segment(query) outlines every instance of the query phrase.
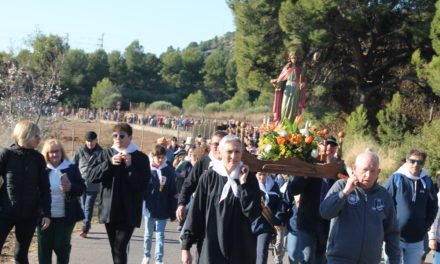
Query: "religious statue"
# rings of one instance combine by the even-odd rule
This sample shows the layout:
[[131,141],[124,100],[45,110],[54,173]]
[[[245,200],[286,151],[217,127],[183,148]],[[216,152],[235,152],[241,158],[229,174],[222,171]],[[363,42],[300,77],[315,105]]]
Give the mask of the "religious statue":
[[296,52],[290,52],[288,62],[281,72],[277,79],[272,79],[271,81],[272,85],[276,88],[274,102],[273,111],[274,117],[273,121],[275,124],[282,123],[286,120],[294,121],[297,115],[301,115],[305,102],[307,84],[306,79],[303,75],[302,69],[298,65],[298,56]]

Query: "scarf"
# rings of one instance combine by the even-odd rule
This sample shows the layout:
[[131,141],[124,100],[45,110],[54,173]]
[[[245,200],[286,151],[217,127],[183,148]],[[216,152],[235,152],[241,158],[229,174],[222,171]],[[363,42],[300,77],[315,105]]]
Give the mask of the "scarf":
[[165,185],[166,181],[167,178],[164,176],[162,176],[161,170],[166,167],[168,166],[166,159],[165,159],[159,167],[154,167],[153,164],[153,160],[151,156],[148,156],[150,161],[150,168],[151,172],[155,171],[157,173],[159,181],[161,185]]
[[52,169],[50,170],[55,170],[60,171],[67,168],[71,165],[74,164],[74,163],[68,160],[64,159],[57,167],[54,167],[51,163],[47,163],[47,168]]
[[239,179],[240,174],[240,170],[243,165],[243,162],[239,162],[241,163],[230,173],[232,174],[228,174],[225,167],[224,167],[223,163],[219,162],[214,162],[213,169],[213,170],[221,176],[226,177],[227,177],[227,181],[223,188],[219,203],[220,202],[223,201],[227,196],[230,189],[232,189],[233,193],[235,197],[239,197],[238,186],[237,182],[234,180]]
[[215,162],[216,163],[221,161],[217,159],[212,152],[213,151],[209,152],[208,156],[210,159],[209,166],[208,164],[208,169],[214,166]]
[[427,175],[428,171],[426,169],[422,168],[422,170],[420,174],[420,176],[415,176],[410,173],[408,168],[408,164],[406,163],[405,163],[395,172],[398,173],[405,175],[405,176],[413,181],[414,185],[412,196],[412,202],[416,202],[417,188],[417,181],[418,183],[419,179],[422,184],[424,189],[426,189],[426,183],[424,179],[423,178]]
[[274,181],[273,180],[270,176],[266,178],[266,182],[264,183],[259,182],[258,181],[260,190],[264,192],[265,194],[265,204],[267,205],[269,202],[269,195],[274,195],[278,196],[278,194],[276,192],[272,192],[270,191],[274,185]]
[[114,145],[110,148],[112,148],[118,152],[119,153],[125,154],[129,154],[134,152],[139,149],[138,148],[134,143],[133,141],[130,141],[130,143],[128,147],[122,150],[117,147]]

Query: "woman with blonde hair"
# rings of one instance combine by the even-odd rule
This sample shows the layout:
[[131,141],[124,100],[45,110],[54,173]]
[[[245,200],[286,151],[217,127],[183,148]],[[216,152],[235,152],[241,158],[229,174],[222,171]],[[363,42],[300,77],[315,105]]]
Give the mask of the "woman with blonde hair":
[[42,155],[35,149],[40,144],[40,130],[37,125],[29,121],[21,121],[15,125],[12,137],[15,142],[11,146],[0,151],[0,173],[3,183],[0,188],[0,253],[7,236],[14,226],[16,238],[14,258],[16,263],[28,264],[28,251],[37,223],[38,218],[42,215],[41,228],[46,229],[50,223],[50,193],[44,159]]
[[52,263],[52,250],[57,256],[57,264],[69,263],[69,259],[71,247],[71,235],[76,222],[85,218],[78,198],[85,192],[86,187],[77,165],[67,159],[64,149],[60,141],[53,139],[49,139],[43,145],[42,153],[46,161],[46,168],[49,177],[51,193],[51,220],[52,224],[45,230],[38,228],[38,256],[40,264]]

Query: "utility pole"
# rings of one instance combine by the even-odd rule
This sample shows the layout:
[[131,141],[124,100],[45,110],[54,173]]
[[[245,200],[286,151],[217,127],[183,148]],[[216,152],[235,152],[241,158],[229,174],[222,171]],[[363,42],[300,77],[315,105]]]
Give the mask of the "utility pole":
[[102,33],[100,38],[98,38],[98,40],[97,45],[98,49],[103,49],[104,41],[104,33]]

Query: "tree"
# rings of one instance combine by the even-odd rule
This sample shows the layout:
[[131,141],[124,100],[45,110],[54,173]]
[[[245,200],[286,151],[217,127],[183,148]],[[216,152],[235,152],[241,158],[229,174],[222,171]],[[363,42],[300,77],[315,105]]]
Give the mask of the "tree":
[[121,85],[126,82],[125,81],[127,77],[127,66],[124,58],[119,51],[113,51],[108,55],[109,71],[109,77],[113,84]]
[[101,80],[106,77],[109,77],[109,70],[108,57],[106,52],[102,49],[99,49],[94,52],[89,54],[88,55],[88,61],[87,70],[88,74],[87,77],[88,81],[87,94],[90,95],[91,93],[92,87],[100,80]]
[[377,128],[377,134],[381,142],[381,143],[395,147],[401,145],[404,134],[407,129],[406,123],[407,119],[405,115],[402,114],[401,108],[402,102],[400,94],[396,93],[393,97],[392,101],[386,105],[386,108],[378,112],[377,117],[379,124]]
[[226,82],[226,68],[228,61],[226,53],[222,50],[216,50],[207,57],[205,61],[205,64],[202,70],[204,81],[205,90],[208,95],[209,101],[223,101],[228,95],[227,87]]
[[418,77],[423,80],[426,80],[428,84],[432,87],[433,92],[438,96],[440,96],[440,1],[437,1],[436,6],[436,12],[431,24],[431,28],[430,37],[432,40],[432,46],[436,54],[432,56],[431,62],[427,63],[422,57],[422,51],[419,49],[414,53],[412,62],[416,65]]
[[[377,101],[389,97],[396,91],[403,80],[409,80],[419,83],[413,72],[407,72],[400,70],[410,62],[411,56],[417,46],[426,51],[430,49],[429,38],[429,25],[433,16],[434,6],[433,1],[426,0],[369,1],[321,0],[285,0],[282,5],[280,11],[280,24],[283,30],[289,37],[290,41],[299,43],[305,52],[306,61],[312,62],[313,54],[316,60],[310,65],[309,82],[311,86],[318,85],[331,90],[334,97],[347,111],[361,104],[378,105]],[[378,109],[368,109],[374,113]]]
[[352,136],[356,135],[362,137],[370,136],[370,128],[368,122],[367,111],[364,105],[359,105],[347,118],[345,124],[344,130],[345,132],[348,136]]
[[183,100],[182,105],[183,105],[183,109],[188,112],[194,111],[198,111],[203,110],[206,104],[206,99],[201,90],[199,90],[195,93],[189,94],[187,98]]
[[109,109],[113,108],[116,102],[117,101],[122,99],[122,97],[116,86],[115,87],[107,77],[102,80],[97,82],[96,86],[92,88],[91,103],[91,107],[98,109],[100,108]]
[[285,34],[281,29],[278,23],[278,17],[281,1],[275,0],[258,0],[252,1],[230,0],[229,4],[235,16],[236,31],[235,36],[236,44],[234,52],[234,56],[237,67],[237,86],[239,90],[246,91],[250,90],[265,91],[274,91],[269,81],[279,73],[287,55],[287,51],[284,46],[283,41]]
[[126,82],[131,88],[140,89],[145,88],[146,84],[143,74],[145,71],[145,54],[143,50],[143,46],[140,45],[139,41],[134,41],[125,49],[124,56],[126,62],[127,70],[127,77]]
[[93,86],[88,87],[87,79],[86,77],[88,73],[87,72],[88,59],[86,53],[82,50],[74,49],[76,50],[70,50],[66,52],[63,65],[61,69],[60,76],[61,86],[70,88],[63,96],[62,102],[68,106],[77,107],[89,107],[90,95],[89,89]]

